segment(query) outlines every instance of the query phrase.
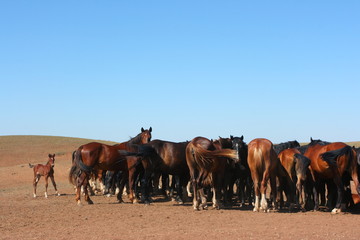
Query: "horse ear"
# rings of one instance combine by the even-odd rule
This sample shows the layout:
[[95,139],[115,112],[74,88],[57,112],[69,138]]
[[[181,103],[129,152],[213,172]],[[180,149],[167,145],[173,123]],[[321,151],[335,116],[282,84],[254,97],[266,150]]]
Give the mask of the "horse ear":
[[55,154],[53,154],[53,157],[55,157]]
[[141,132],[144,132],[143,126],[141,129]]
[[150,127],[149,130],[149,132],[152,132],[152,127]]
[[49,153],[48,156],[50,158],[53,156]]
[[231,135],[230,134],[230,139],[233,140],[235,138]]
[[242,141],[244,138],[243,134],[240,138]]
[[310,141],[313,142],[312,136],[311,138],[310,136]]

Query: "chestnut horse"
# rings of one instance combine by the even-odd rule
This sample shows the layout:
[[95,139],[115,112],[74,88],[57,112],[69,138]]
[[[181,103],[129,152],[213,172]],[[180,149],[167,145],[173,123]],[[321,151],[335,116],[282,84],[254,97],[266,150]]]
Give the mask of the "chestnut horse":
[[44,166],[43,164],[39,164],[33,165],[29,163],[29,167],[34,169],[33,170],[34,174],[33,185],[33,195],[35,199],[36,197],[36,188],[41,176],[45,176],[45,198],[49,197],[48,196],[47,192],[48,184],[48,178],[50,177],[51,180],[57,195],[60,196],[60,194],[58,193],[54,177],[54,172],[55,154],[50,154],[48,155],[49,159],[48,161]]
[[[294,189],[296,186],[296,200],[302,210],[305,210],[304,205],[305,201],[303,192],[305,180],[306,180],[309,170],[308,168],[310,164],[310,159],[302,155],[298,149],[294,148],[289,148],[282,151],[278,154],[278,158],[279,158],[281,163],[291,178]],[[282,193],[280,196],[282,197]]]
[[[69,181],[76,186],[76,200],[79,205],[81,204],[80,197],[81,186],[85,187],[84,188],[85,199],[89,204],[93,203],[89,196],[87,189],[90,174],[94,171],[102,170],[111,171],[123,171],[122,182],[123,185],[128,176],[129,168],[129,164],[127,160],[128,156],[142,156],[147,154],[147,149],[135,144],[131,145],[131,152],[124,150],[120,150],[118,145],[112,146],[96,142],[92,142],[81,146],[76,150],[73,162],[69,175]],[[135,139],[147,139],[151,138],[150,130],[143,130]],[[122,200],[121,195],[123,191],[120,191],[117,196],[120,203]],[[130,168],[135,164],[135,162]]]
[[355,185],[356,190],[359,196],[360,194],[360,187],[358,178],[356,153],[354,149],[342,142],[337,142],[326,145],[322,145],[314,143],[310,143],[304,155],[310,159],[311,161],[310,167],[311,175],[315,184],[314,191],[314,195],[315,205],[314,210],[319,210],[319,200],[318,196],[320,180],[333,180],[336,186],[337,192],[337,197],[335,206],[331,212],[335,214],[342,211],[341,206],[344,195],[344,186],[342,178],[346,170],[349,173]]
[[[211,185],[213,192],[213,207],[219,210],[220,206],[219,204],[221,193],[226,163],[228,158],[233,159],[236,163],[238,160],[238,155],[236,151],[231,149],[216,149],[212,141],[203,137],[196,137],[186,146],[186,161],[189,168],[193,189],[193,208],[198,211],[199,209],[198,189],[200,192],[205,185]],[[207,208],[206,198],[202,197],[202,201],[201,208]]]
[[[268,209],[268,206],[266,198],[266,191],[269,178],[270,180],[272,199],[274,202],[274,206],[277,210],[277,193],[276,178],[278,177],[279,183],[280,181],[280,186],[284,186],[284,180],[288,184],[291,182],[290,177],[282,166],[273,147],[272,142],[267,139],[262,138],[258,138],[251,141],[248,145],[248,163],[253,181],[254,185],[255,197],[255,206],[253,211],[257,211],[262,210],[267,213]],[[289,186],[288,191],[287,197],[291,203],[293,201],[293,196],[291,186]]]

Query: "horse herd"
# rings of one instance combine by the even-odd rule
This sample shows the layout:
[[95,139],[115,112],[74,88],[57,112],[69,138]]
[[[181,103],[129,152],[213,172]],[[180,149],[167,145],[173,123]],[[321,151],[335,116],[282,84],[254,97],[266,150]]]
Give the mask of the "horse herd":
[[[253,211],[259,211],[268,212],[270,208],[277,209],[287,208],[291,211],[298,209],[303,211],[310,210],[317,210],[322,206],[327,206],[334,213],[338,213],[346,208],[355,205],[352,196],[359,200],[360,188],[358,179],[360,161],[359,150],[340,142],[331,143],[312,139],[308,145],[300,146],[296,140],[274,145],[269,139],[257,138],[246,144],[243,137],[220,138],[214,141],[203,137],[197,137],[189,141],[177,143],[159,140],[151,140],[152,127],[146,130],[142,128],[140,133],[129,141],[114,145],[108,145],[96,142],[89,143],[81,146],[73,153],[72,164],[69,174],[69,180],[76,188],[76,202],[81,205],[81,190],[83,190],[85,201],[92,204],[89,194],[89,184],[92,176],[98,176],[99,181],[105,172],[112,176],[116,173],[120,173],[118,182],[120,190],[116,197],[122,202],[123,188],[127,188],[129,200],[133,203],[140,201],[148,205],[152,200],[150,196],[153,188],[158,189],[160,176],[163,188],[170,185],[166,181],[170,175],[172,180],[171,188],[175,195],[178,202],[183,204],[183,188],[192,185],[193,206],[195,210],[206,209],[208,200],[212,196],[212,206],[217,209],[230,204],[234,201],[240,201],[240,205],[248,204],[253,207]],[[355,186],[356,194],[351,194],[350,187],[350,179]],[[269,186],[271,190],[269,195],[267,191]]]

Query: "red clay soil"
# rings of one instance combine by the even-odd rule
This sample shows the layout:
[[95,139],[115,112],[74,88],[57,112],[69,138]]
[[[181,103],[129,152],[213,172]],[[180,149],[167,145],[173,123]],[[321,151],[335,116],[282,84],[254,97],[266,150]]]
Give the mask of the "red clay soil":
[[261,239],[359,239],[359,228],[360,216],[353,213],[344,213],[337,215],[332,215],[328,212],[283,213],[279,212],[261,213],[254,213],[249,209],[245,209],[235,206],[231,209],[194,211],[189,202],[181,206],[161,198],[155,198],[155,202],[149,206],[138,204],[130,204],[125,196],[126,203],[118,204],[115,197],[93,196],[94,205],[85,204],[81,207],[76,204],[73,187],[68,183],[67,177],[71,159],[69,153],[56,158],[55,177],[61,196],[56,196],[53,187],[49,181],[49,199],[44,199],[44,179],[41,179],[38,185],[38,197],[34,199],[32,195],[32,185],[33,171],[28,167],[26,159],[21,165],[0,164],[0,239]]

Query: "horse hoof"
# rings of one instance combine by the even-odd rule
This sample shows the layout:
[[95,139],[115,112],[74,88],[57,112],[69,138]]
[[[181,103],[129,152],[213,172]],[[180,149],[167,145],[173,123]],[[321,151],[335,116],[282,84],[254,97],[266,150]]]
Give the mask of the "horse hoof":
[[35,194],[32,196],[35,198],[38,196]]
[[334,208],[331,212],[331,214],[336,214],[341,213],[341,208]]
[[206,205],[202,205],[201,208],[203,210],[208,210],[208,206]]
[[91,200],[89,200],[87,201],[89,205],[93,204],[93,201]]
[[81,207],[82,205],[81,201],[79,199],[77,202],[77,205]]

